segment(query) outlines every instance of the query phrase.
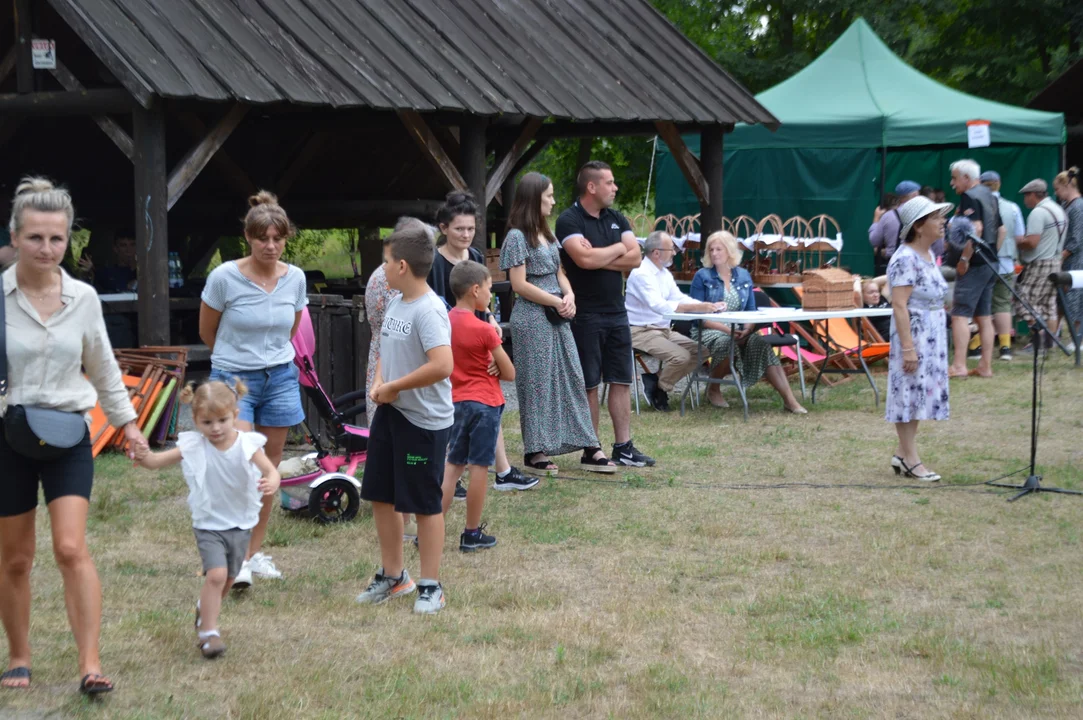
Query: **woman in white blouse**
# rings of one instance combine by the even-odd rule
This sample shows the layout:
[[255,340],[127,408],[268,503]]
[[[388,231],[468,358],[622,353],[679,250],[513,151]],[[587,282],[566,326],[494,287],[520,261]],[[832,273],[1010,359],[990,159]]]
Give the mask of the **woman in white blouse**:
[[[249,199],[250,208],[244,222],[244,234],[252,252],[247,257],[220,265],[209,274],[202,296],[199,324],[199,336],[212,351],[210,379],[231,383],[236,379],[243,380],[249,392],[239,403],[238,430],[255,430],[267,437],[265,452],[276,468],[281,461],[288,430],[305,419],[291,339],[296,332],[307,297],[304,271],[280,260],[287,241],[296,231],[274,194],[263,191]],[[240,590],[249,586],[253,577],[281,578],[281,573],[261,548],[276,497],[264,496],[259,523],[253,528],[248,555],[233,584]]]
[[[9,228],[18,259],[3,275],[3,299],[6,318],[6,353],[9,383],[7,397],[0,400],[0,413],[17,404],[87,414],[99,400],[111,424],[122,429],[133,448],[146,446],[109,342],[97,294],[92,287],[70,277],[60,266],[69,242],[74,213],[70,194],[46,180],[28,177],[16,188]],[[99,653],[101,589],[96,569],[89,553],[85,534],[93,472],[89,428],[82,442],[57,458],[45,461],[26,458],[0,434],[0,466],[5,476],[0,498],[0,614],[9,644],[9,665],[0,678],[0,688],[24,688],[30,686],[30,574],[35,552],[35,520],[39,482],[43,488],[50,517],[54,554],[63,579],[67,611],[77,648],[81,691],[91,694],[111,691],[112,682],[102,674]]]

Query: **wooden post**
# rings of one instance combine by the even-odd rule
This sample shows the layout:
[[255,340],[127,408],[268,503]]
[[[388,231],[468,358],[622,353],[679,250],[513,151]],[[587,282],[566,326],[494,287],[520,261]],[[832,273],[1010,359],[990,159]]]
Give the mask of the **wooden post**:
[[711,233],[722,229],[723,211],[723,143],[724,131],[721,125],[711,125],[701,129],[700,154],[700,164],[708,189],[708,203],[700,203],[700,230],[704,238]]
[[14,0],[14,23],[15,27],[17,92],[21,94],[34,92],[34,73],[32,63],[32,37],[31,0]]
[[485,201],[486,195],[486,119],[472,115],[465,115],[460,128],[460,166],[461,174],[469,191],[473,194],[479,206],[479,214],[477,220],[477,229],[473,245],[483,251],[488,245],[488,238],[486,230],[487,205]]
[[376,226],[360,226],[358,230],[358,250],[361,266],[361,281],[363,285],[368,282],[371,275],[383,261],[383,248],[380,236],[380,229]]
[[149,109],[138,109],[133,113],[135,182],[135,229],[137,249],[138,298],[138,335],[140,345],[164,346],[170,343],[168,260],[167,204],[168,200],[165,128],[165,114],[159,101]]

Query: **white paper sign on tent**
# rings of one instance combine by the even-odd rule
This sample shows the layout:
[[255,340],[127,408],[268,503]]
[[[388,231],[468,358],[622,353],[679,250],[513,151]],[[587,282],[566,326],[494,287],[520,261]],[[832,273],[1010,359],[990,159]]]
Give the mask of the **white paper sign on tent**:
[[986,120],[972,120],[967,122],[968,148],[988,147],[991,143],[990,126],[990,122]]

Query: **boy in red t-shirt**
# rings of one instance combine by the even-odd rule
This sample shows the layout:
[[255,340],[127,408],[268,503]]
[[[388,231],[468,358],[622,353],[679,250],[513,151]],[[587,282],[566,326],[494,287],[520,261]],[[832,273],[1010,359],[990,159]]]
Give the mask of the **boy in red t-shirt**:
[[[452,503],[456,482],[469,465],[469,483],[466,501],[466,525],[460,539],[460,551],[469,552],[496,546],[496,538],[483,532],[484,527],[480,523],[488,486],[488,467],[493,464],[504,404],[500,381],[514,381],[515,370],[494,328],[476,317],[475,310],[487,310],[491,297],[491,277],[485,265],[465,259],[456,264],[450,275],[450,286],[458,303],[449,311],[454,367],[451,377],[454,421],[449,442],[443,486],[443,506],[445,514]],[[495,365],[495,374],[489,369]]]

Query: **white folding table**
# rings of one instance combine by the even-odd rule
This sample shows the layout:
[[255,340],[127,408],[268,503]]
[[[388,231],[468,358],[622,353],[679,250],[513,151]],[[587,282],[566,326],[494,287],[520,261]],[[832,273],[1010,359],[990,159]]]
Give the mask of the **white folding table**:
[[[805,322],[839,318],[843,319],[881,317],[890,316],[893,312],[891,308],[859,308],[831,311],[811,311],[800,308],[766,307],[751,311],[727,311],[716,313],[668,313],[663,316],[670,321],[698,321],[707,320],[728,325],[732,334],[737,325],[755,325],[785,322]],[[748,404],[746,394],[734,364],[736,344],[730,342],[730,367],[735,381],[711,378],[703,369],[702,332],[697,345],[697,365],[681,397],[681,414],[684,415],[685,403],[691,391],[698,383],[711,384],[732,384],[736,386],[742,401],[745,421],[748,419]],[[862,324],[857,325],[858,344],[856,355],[860,363],[861,368],[827,368],[830,351],[822,360],[812,392],[812,402],[815,403],[815,394],[821,377],[825,374],[848,374],[864,373],[875,394],[875,403],[879,405],[879,393],[862,354],[863,337]]]

